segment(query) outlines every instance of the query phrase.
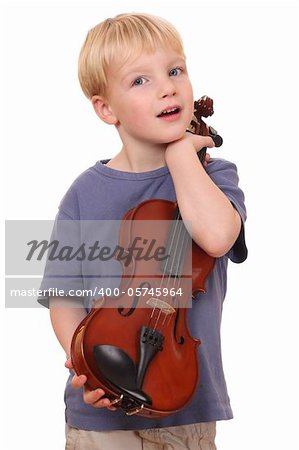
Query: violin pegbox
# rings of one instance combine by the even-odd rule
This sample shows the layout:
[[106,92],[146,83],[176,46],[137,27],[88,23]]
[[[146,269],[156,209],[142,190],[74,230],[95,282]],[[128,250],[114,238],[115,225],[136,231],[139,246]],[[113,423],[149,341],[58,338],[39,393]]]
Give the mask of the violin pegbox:
[[202,117],[208,118],[214,114],[213,104],[213,100],[208,96],[204,95],[198,100],[194,101],[194,113],[192,117],[191,121],[187,129],[190,133],[206,136],[210,136],[213,140],[216,147],[220,147],[223,142],[222,138],[213,127],[209,126],[203,121]]

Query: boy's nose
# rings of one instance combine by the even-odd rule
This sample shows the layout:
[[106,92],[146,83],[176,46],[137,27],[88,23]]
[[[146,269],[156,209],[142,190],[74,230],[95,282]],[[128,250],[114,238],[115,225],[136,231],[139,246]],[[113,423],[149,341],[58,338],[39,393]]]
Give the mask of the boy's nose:
[[161,98],[166,98],[164,97],[172,96],[176,94],[176,90],[175,85],[171,79],[169,79],[163,83],[160,90],[161,96]]

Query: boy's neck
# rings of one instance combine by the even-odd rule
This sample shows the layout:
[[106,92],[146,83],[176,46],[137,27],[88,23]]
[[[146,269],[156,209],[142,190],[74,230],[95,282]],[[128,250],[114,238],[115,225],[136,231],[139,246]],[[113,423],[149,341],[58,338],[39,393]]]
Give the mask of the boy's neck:
[[107,167],[108,166],[117,170],[125,171],[130,172],[145,172],[157,169],[165,166],[165,151],[166,145],[161,145],[151,149],[147,151],[142,147],[133,151],[128,150],[126,147],[123,147],[119,153],[107,163]]

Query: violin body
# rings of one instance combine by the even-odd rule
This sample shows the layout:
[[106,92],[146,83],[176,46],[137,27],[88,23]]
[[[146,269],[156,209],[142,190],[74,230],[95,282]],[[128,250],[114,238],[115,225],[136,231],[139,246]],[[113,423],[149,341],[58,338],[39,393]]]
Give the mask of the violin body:
[[[163,417],[181,410],[191,399],[197,388],[199,377],[198,348],[200,341],[191,336],[188,326],[188,311],[196,292],[206,292],[205,283],[214,266],[215,258],[208,255],[192,240],[186,244],[187,231],[180,216],[177,203],[161,199],[151,199],[143,202],[128,211],[121,222],[119,237],[119,246],[129,250],[136,237],[142,237],[144,243],[155,238],[155,245],[160,248],[164,247],[169,258],[162,262],[156,258],[139,258],[132,256],[128,265],[124,259],[119,259],[122,265],[122,276],[119,288],[120,295],[116,297],[104,296],[96,301],[91,311],[79,325],[74,333],[71,345],[71,356],[74,369],[78,375],[83,374],[87,376],[86,386],[91,390],[102,388],[112,404],[120,408],[128,415],[136,414],[147,417]],[[209,130],[203,122],[193,121],[191,131],[202,134],[208,134]],[[178,254],[183,256],[178,263],[171,253],[171,242],[180,245]],[[205,148],[198,157],[203,161]],[[152,226],[157,219],[158,226]]]
[[[122,380],[112,385],[98,369],[91,350],[99,344],[111,346],[121,349],[130,357],[136,368],[140,357],[140,333],[136,334],[136,328],[141,331],[145,320],[149,319],[149,308],[136,308],[133,319],[120,315],[118,309],[104,308],[92,311],[78,330],[73,345],[73,352],[78,354],[74,364],[76,373],[85,374],[88,379],[88,385],[90,389],[102,388],[105,392],[105,396],[113,400],[120,400],[119,406],[130,415],[130,413],[150,417],[166,416],[179,410],[190,400],[196,388],[198,380],[197,346],[199,342],[191,337],[189,333],[183,332],[184,340],[183,348],[176,340],[173,334],[174,323],[170,323],[163,331],[164,341],[163,350],[156,355],[152,363],[148,366],[141,393],[135,383],[137,371],[132,369],[130,362],[126,365],[127,357],[123,362],[119,361],[118,354],[115,364]],[[152,400],[147,403],[147,396]],[[96,329],[98,333],[91,333]],[[133,328],[130,322],[134,321]]]
[[[188,307],[192,293],[205,291],[204,282],[214,265],[214,258],[209,256],[193,242],[189,250],[193,254],[185,257],[186,262],[192,257],[192,273],[179,281],[182,294],[175,300],[180,303],[176,306],[174,298],[170,295],[162,297],[163,302],[162,307],[150,308],[154,304],[149,300],[157,297],[151,293],[138,296],[130,296],[123,294],[116,298],[106,297],[102,298],[100,307],[92,310],[78,327],[73,337],[71,349],[73,365],[77,374],[86,374],[89,389],[104,388],[107,397],[113,400],[123,395],[119,405],[127,412],[138,411],[139,415],[154,417],[171,414],[183,408],[191,398],[198,384],[199,374],[197,349],[200,341],[192,337],[188,329],[187,320]],[[137,235],[147,239],[152,239],[153,229],[151,222],[155,216],[159,218],[159,235],[156,244],[165,244],[177,205],[175,202],[154,199],[143,202],[125,215],[120,231],[120,244],[127,249]],[[129,266],[123,266],[123,275],[119,290],[125,292],[130,288],[133,293],[145,287],[155,293],[157,289],[169,286],[169,278],[162,280],[162,276],[157,275],[157,261],[137,261],[133,259]],[[142,352],[141,343],[143,327],[154,324],[158,320],[157,329],[162,328],[153,337],[162,348],[157,351],[148,365],[141,385],[136,380]],[[101,354],[98,365],[94,352],[100,344],[108,353]],[[106,366],[107,373],[101,371],[101,367]],[[163,336],[163,342],[159,343],[159,336]],[[182,273],[188,273],[189,268],[185,268]],[[170,312],[164,308],[169,305]],[[142,351],[147,354],[147,347]],[[116,371],[111,380],[111,374]],[[143,403],[142,410],[138,410]],[[150,403],[146,402],[148,396]]]

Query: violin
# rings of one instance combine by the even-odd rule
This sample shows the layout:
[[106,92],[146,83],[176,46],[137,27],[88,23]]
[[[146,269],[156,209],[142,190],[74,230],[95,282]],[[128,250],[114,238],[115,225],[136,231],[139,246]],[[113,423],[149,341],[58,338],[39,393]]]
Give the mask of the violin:
[[[188,328],[187,315],[190,304],[198,292],[206,292],[205,283],[214,266],[215,258],[208,255],[192,240],[183,222],[177,203],[162,199],[153,199],[144,201],[128,211],[121,221],[119,236],[119,246],[128,250],[136,238],[142,236],[143,242],[152,241],[154,233],[156,245],[165,250],[163,258],[138,258],[133,256],[129,262],[119,257],[122,268],[122,277],[119,290],[121,294],[113,298],[104,296],[95,301],[92,309],[75,330],[71,345],[71,357],[73,366],[77,375],[85,374],[87,378],[86,386],[91,390],[102,388],[113,405],[122,410],[128,415],[138,415],[146,417],[163,417],[181,410],[191,399],[197,388],[199,377],[198,348],[201,341],[192,337]],[[207,125],[202,118],[213,115],[213,100],[205,96],[194,102],[194,115],[187,131],[198,134],[211,136],[218,148],[222,143],[222,139],[213,128]],[[205,159],[206,147],[197,153],[202,165]],[[135,295],[128,295],[130,289]]]

